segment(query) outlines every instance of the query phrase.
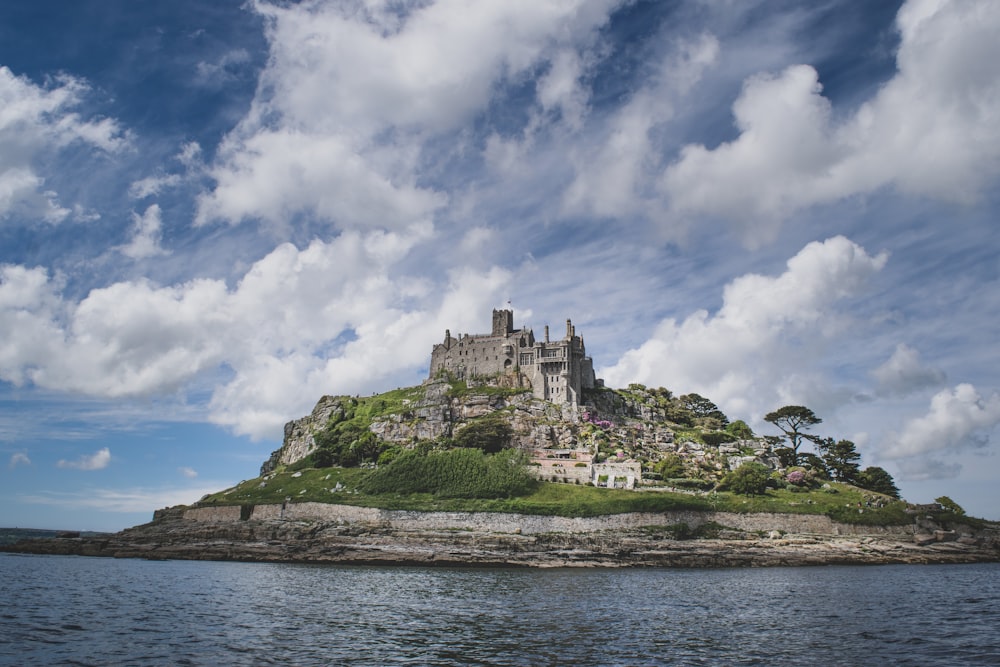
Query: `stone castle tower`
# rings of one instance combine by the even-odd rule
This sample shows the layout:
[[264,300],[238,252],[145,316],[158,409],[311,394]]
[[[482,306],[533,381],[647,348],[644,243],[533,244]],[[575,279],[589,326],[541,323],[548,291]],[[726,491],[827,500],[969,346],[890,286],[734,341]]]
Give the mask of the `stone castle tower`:
[[517,377],[522,386],[530,386],[535,397],[557,403],[582,404],[582,389],[593,389],[597,384],[591,358],[586,355],[583,338],[577,335],[571,321],[566,319],[566,336],[556,341],[549,340],[549,326],[545,327],[543,340],[536,340],[533,331],[525,327],[515,331],[512,310],[493,310],[491,334],[461,334],[455,339],[447,329],[443,342],[433,346],[429,377],[445,372],[460,379],[508,375]]

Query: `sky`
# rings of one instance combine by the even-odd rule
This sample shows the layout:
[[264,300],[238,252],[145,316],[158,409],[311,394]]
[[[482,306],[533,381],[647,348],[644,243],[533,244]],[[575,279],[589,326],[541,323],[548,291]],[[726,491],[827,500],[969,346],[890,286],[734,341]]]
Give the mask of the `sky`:
[[638,383],[707,397],[762,435],[778,434],[762,416],[784,405],[806,405],[822,419],[814,434],[855,441],[865,466],[885,467],[913,503],[948,495],[974,515],[999,520],[1000,321],[1000,82],[1000,4],[992,0],[300,0],[38,0],[0,3],[0,526],[115,530],[147,521],[155,508],[189,502],[258,474],[260,465],[281,443],[284,423],[308,413],[323,394],[367,394],[420,383],[427,376],[431,346],[445,334],[488,332],[492,309],[511,303],[517,326],[556,328],[570,317],[609,387]]

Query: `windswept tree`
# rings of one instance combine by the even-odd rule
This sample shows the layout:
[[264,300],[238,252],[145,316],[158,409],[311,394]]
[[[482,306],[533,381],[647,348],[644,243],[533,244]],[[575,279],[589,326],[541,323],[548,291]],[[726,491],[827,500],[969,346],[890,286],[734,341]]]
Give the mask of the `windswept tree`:
[[470,421],[456,432],[454,438],[454,446],[462,448],[476,448],[488,453],[495,453],[512,446],[513,430],[509,423],[498,413],[494,412]]
[[682,406],[692,413],[700,426],[720,430],[726,427],[729,423],[728,418],[718,407],[714,402],[696,393],[681,395],[678,399]]
[[939,504],[946,510],[955,513],[956,515],[963,516],[966,514],[965,510],[957,503],[948,496],[942,496],[935,499],[935,501]]
[[867,467],[857,475],[856,485],[864,489],[884,494],[897,499],[900,497],[899,490],[896,486],[892,477],[887,471],[880,467]]
[[797,464],[799,447],[804,439],[814,439],[806,431],[816,424],[822,423],[822,419],[816,416],[811,409],[801,406],[785,406],[764,416],[764,420],[773,424],[783,432],[789,441],[790,457],[792,465]]
[[852,441],[843,439],[835,442],[833,438],[820,438],[815,441],[816,447],[820,451],[824,464],[834,479],[838,481],[851,483],[855,482],[860,471],[860,455],[857,451],[855,445]]

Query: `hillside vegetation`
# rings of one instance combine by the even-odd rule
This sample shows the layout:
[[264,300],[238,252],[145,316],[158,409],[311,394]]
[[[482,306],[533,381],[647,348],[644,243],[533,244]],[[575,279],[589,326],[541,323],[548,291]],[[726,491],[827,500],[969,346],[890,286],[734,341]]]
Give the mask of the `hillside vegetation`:
[[716,511],[743,513],[771,512],[782,513],[821,514],[845,523],[872,525],[902,525],[913,521],[905,512],[906,502],[889,502],[880,508],[866,507],[872,494],[845,484],[831,483],[830,488],[799,492],[782,489],[770,489],[761,495],[745,496],[730,492],[687,493],[658,490],[635,491],[535,481],[522,494],[505,497],[461,497],[424,491],[410,492],[369,492],[374,471],[369,469],[324,468],[308,468],[293,472],[287,471],[245,481],[230,489],[204,497],[198,506],[277,504],[287,501],[333,503],[397,510],[433,511],[501,512],[572,517],[585,517],[630,512],[661,512],[677,510]]
[[[622,391],[600,388],[587,394],[587,405],[576,411],[533,398],[530,393],[487,378],[472,385],[444,376],[433,382],[368,397],[323,397],[311,415],[288,425],[285,442],[263,466],[261,476],[202,499],[197,505],[249,505],[308,501],[423,511],[490,511],[582,517],[619,513],[682,510],[823,514],[841,522],[886,525],[910,522],[891,480],[881,469],[859,470],[852,442],[811,436],[806,429],[823,421],[801,406],[788,406],[767,416],[785,435],[759,437],[742,421],[732,421],[710,400],[696,394],[676,396],[668,390],[632,385]],[[576,478],[557,484],[558,475],[531,457],[554,451],[588,457],[563,465],[581,467],[606,461],[628,463],[642,474],[637,489],[599,488]],[[800,444],[812,441],[819,454],[799,451]],[[606,481],[595,470],[593,483]]]

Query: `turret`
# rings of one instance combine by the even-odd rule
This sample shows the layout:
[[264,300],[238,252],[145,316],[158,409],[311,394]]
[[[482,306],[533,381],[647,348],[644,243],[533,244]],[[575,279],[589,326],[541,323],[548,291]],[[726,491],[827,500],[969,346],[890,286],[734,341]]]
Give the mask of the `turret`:
[[504,309],[506,310],[493,310],[493,321],[492,336],[498,336],[505,337],[514,332],[513,319],[513,311]]

